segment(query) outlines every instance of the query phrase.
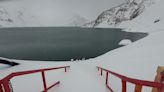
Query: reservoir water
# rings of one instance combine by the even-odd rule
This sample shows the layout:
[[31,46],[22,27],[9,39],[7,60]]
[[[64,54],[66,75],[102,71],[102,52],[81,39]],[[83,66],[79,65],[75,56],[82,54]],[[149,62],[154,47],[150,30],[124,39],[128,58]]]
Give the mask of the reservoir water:
[[133,41],[135,41],[146,36],[148,34],[144,33],[135,33],[125,32],[120,29],[104,28],[88,28],[68,27],[27,27],[23,28],[4,28],[0,29],[0,57],[2,57],[14,59],[31,60],[37,60],[46,61],[44,60],[53,61],[65,61],[73,59],[80,59],[84,58],[86,59],[93,58],[108,52],[109,51],[122,46],[118,45],[118,44],[121,40],[125,39],[129,39]]

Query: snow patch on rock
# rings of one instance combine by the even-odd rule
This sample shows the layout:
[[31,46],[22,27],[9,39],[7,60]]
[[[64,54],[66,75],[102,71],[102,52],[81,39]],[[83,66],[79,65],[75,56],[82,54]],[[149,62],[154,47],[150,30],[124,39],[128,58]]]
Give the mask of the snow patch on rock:
[[126,21],[130,21],[134,19],[140,15],[146,8],[152,6],[150,5],[154,4],[155,1],[153,0],[154,1],[150,0],[126,0],[128,1],[124,3],[115,7],[111,8],[108,10],[102,12],[95,20],[88,23],[84,24],[85,27],[105,27],[101,25],[103,22],[103,25],[108,25],[108,27],[118,27],[122,22]]

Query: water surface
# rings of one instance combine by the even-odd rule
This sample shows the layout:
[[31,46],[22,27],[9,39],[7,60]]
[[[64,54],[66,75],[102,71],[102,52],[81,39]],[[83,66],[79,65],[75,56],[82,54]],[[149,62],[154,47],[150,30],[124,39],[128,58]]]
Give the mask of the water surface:
[[130,39],[133,41],[137,40],[145,36],[147,34],[141,33],[132,33],[121,31],[121,29],[101,28],[85,28],[65,27],[31,27],[26,28],[6,28],[0,29],[0,57],[10,58],[15,59],[32,60],[36,60],[61,61],[65,61],[73,59],[79,59],[86,58],[84,59],[92,58],[96,57],[116,48],[121,47],[117,44],[123,39]]

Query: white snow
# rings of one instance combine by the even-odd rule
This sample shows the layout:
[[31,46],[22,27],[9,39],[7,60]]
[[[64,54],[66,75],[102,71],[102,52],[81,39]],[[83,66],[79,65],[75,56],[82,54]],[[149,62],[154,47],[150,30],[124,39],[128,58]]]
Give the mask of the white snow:
[[[164,2],[163,0],[157,0],[156,3],[149,8],[145,11],[138,17],[131,21],[129,21],[120,25],[120,27],[124,28],[128,28],[126,30],[130,31],[145,32],[149,32],[148,36],[140,40],[123,47],[116,49],[96,58],[91,59],[78,62],[42,62],[15,60],[16,61],[22,63],[21,65],[11,68],[3,70],[1,70],[0,75],[1,79],[12,72],[28,70],[35,69],[51,67],[63,66],[70,65],[71,67],[67,73],[66,73],[62,70],[47,74],[50,77],[46,78],[48,79],[48,84],[52,83],[60,79],[61,83],[61,84],[51,89],[50,92],[106,92],[110,92],[106,89],[105,84],[105,78],[100,76],[96,68],[97,65],[124,75],[130,77],[134,78],[147,80],[154,81],[155,75],[156,75],[156,71],[158,66],[164,66],[164,25],[163,27],[164,21],[163,23],[164,16],[162,11]],[[35,75],[31,75],[24,77],[20,77],[13,79],[12,80],[13,87],[16,92],[30,92],[37,92],[41,91],[43,86],[41,80],[38,78],[41,76],[36,76],[37,74]],[[116,78],[111,75],[109,75],[109,81],[111,86],[114,90],[116,92],[121,92],[121,80]],[[128,92],[134,92],[131,90],[134,90],[134,85],[130,84],[128,84]],[[151,88],[144,87],[143,92],[150,92]],[[160,19],[160,21],[156,23],[153,22],[158,19]],[[24,87],[22,84],[26,85],[28,85]],[[37,81],[35,82],[32,81]]]
[[[163,6],[164,1],[162,0],[154,0],[156,1],[155,4],[152,4],[151,7],[147,8],[141,15],[131,21],[128,21],[121,23],[122,24],[118,26],[121,28],[125,28],[130,30],[128,31],[146,32],[150,32],[163,30],[163,26],[164,22],[163,21],[164,17],[164,13],[162,12]],[[159,19],[160,21],[156,23],[153,23],[157,20]]]
[[0,64],[0,71],[5,69],[9,68],[9,66],[4,64]]
[[128,45],[133,42],[129,39],[124,39],[120,41],[119,44],[120,45]]

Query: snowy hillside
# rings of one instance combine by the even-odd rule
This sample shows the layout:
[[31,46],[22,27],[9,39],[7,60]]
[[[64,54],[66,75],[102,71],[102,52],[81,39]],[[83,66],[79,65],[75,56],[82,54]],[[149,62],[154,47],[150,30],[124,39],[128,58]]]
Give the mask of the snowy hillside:
[[155,4],[151,5],[151,7],[147,8],[141,15],[131,21],[128,21],[121,23],[119,27],[124,28],[126,28],[128,32],[129,31],[133,31],[148,32],[152,32],[163,31],[164,27],[163,25],[164,23],[163,18],[164,20],[164,12],[162,12],[163,7],[164,8],[163,4],[164,2],[163,0],[154,0],[156,1]]
[[0,8],[0,27],[4,27],[2,26],[6,25],[10,26],[13,25],[13,21],[14,22],[10,17],[7,11],[8,10],[3,9],[5,8]]
[[[1,0],[3,1],[0,0],[0,9],[2,12],[6,12],[9,14],[0,14],[0,16],[2,20],[0,20],[0,25],[8,27],[11,26],[16,26],[14,27],[20,26],[18,27],[29,26],[53,26],[80,26],[94,19],[99,13],[105,9],[109,8],[122,3],[125,0],[108,0],[96,1],[95,3],[95,0],[69,0],[69,2],[66,0]],[[9,22],[8,20],[9,18]]]
[[27,9],[22,8],[17,10],[17,9],[11,11],[11,10],[5,7],[1,6],[0,7],[0,27],[21,27],[36,26],[40,26],[40,24],[36,17],[29,14],[26,10]]
[[88,22],[88,20],[87,19],[79,15],[75,15],[70,19],[68,24],[70,25],[68,26],[74,26],[79,27],[84,26],[82,25]]
[[141,15],[143,11],[144,11],[148,8],[153,4],[155,3],[155,0],[126,0],[128,1],[124,3],[115,7],[111,8],[108,10],[102,12],[94,21],[84,24],[84,26],[89,27],[104,27],[105,25],[109,27],[119,27],[119,26],[122,22],[129,21],[130,21]]
[[[138,13],[138,15],[131,19],[130,16],[134,15],[136,13],[132,12],[135,10],[135,5],[130,6],[131,3],[125,3],[116,7],[110,9],[100,14],[96,20],[91,22],[87,24],[85,24],[85,26],[92,27],[94,26],[104,28],[114,27],[119,28],[124,28],[126,32],[127,31],[147,32],[151,32],[162,31],[164,29],[163,25],[164,23],[163,18],[164,20],[164,13],[162,12],[161,12],[164,7],[163,6],[164,1],[160,0],[141,0],[142,2],[142,3],[137,4],[136,11],[141,10]],[[114,9],[116,10],[112,12],[120,12],[118,13],[112,13],[112,15],[109,13]],[[119,10],[124,10],[122,9],[127,9],[127,11],[121,11]],[[140,8],[140,7],[144,7],[145,8]],[[140,0],[136,0],[136,1],[140,1]],[[134,3],[135,0],[132,2]],[[125,7],[126,6],[128,7]],[[120,21],[117,21],[118,20]]]

